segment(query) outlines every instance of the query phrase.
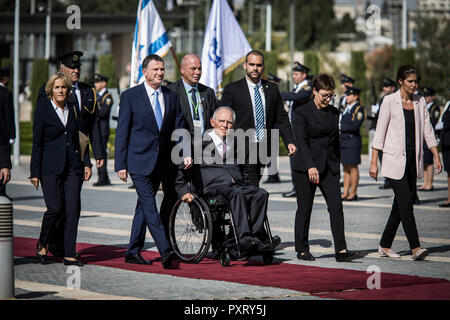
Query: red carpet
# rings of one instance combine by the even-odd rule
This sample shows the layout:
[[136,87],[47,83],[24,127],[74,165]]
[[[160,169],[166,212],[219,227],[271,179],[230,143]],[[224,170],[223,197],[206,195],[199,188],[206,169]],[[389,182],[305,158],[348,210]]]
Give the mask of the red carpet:
[[[318,296],[342,299],[443,299],[450,299],[450,286],[448,281],[444,279],[432,278],[386,273],[381,274],[381,290],[368,290],[366,286],[367,278],[371,275],[363,271],[327,268],[289,264],[283,263],[268,265],[254,261],[246,262],[233,261],[230,267],[222,267],[218,261],[205,259],[199,264],[181,264],[178,269],[167,270],[158,262],[150,266],[146,266],[124,263],[125,248],[112,246],[78,243],[76,249],[82,253],[82,261],[90,264],[148,273],[165,274],[181,277],[198,279],[226,281],[251,285],[276,287],[310,293]],[[15,256],[22,257],[35,256],[36,239],[14,237]],[[160,255],[155,252],[143,251],[142,255],[145,259],[158,260]],[[354,289],[354,291],[341,292]]]

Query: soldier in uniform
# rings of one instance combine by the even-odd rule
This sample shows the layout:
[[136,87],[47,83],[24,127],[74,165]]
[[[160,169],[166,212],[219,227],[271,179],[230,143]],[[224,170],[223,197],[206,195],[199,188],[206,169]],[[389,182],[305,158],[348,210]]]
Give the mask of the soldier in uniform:
[[361,155],[362,141],[360,133],[360,129],[365,117],[365,113],[364,108],[359,101],[360,89],[353,87],[346,87],[346,93],[345,91],[347,107],[346,107],[341,116],[340,125],[340,147],[341,161],[344,167],[344,184],[343,182],[344,192],[341,198],[345,201],[357,201],[357,188],[359,181],[359,171],[358,166],[361,162]]
[[[94,85],[97,92],[98,110],[96,121],[98,122],[98,126],[94,126],[94,130],[100,129],[100,134],[102,138],[105,151],[106,151],[110,133],[110,128],[109,123],[110,119],[111,109],[113,102],[112,94],[107,90],[107,83],[109,79],[108,77],[95,73],[94,76]],[[106,154],[104,165],[98,168],[98,181],[92,185],[97,186],[105,186],[111,184],[110,180],[108,176],[107,167],[107,156]]]
[[[94,130],[94,126],[98,126],[98,122],[95,121],[98,110],[97,105],[97,94],[94,88],[88,84],[79,81],[81,72],[81,65],[80,57],[84,54],[79,51],[72,51],[56,58],[60,63],[59,70],[67,75],[72,82],[74,88],[67,99],[67,104],[75,108],[76,116],[78,121],[80,140],[80,146],[85,167],[92,167],[89,155],[89,143],[91,143],[93,152],[97,167],[102,167],[106,154],[102,138],[98,129]],[[64,234],[65,216],[63,215],[56,223],[55,230],[49,240],[48,250],[55,256],[63,256],[64,248]],[[45,83],[41,88],[37,99],[37,103],[42,100],[48,98],[45,92]],[[75,255],[78,259],[79,254]]]
[[4,196],[10,199],[6,193],[6,184],[9,182],[11,175],[10,171],[11,167],[11,161],[10,157],[11,153],[11,144],[13,144],[15,139],[15,123],[14,116],[13,99],[11,91],[6,88],[9,82],[10,70],[9,66],[4,68],[0,69],[0,196]]
[[[425,141],[424,140],[423,148],[424,172],[423,185],[418,189],[421,191],[433,191],[433,182],[434,170],[433,155],[429,149]],[[435,97],[436,91],[429,87],[424,87],[423,91],[423,95],[426,101],[431,123],[434,130],[436,130],[436,125],[440,117],[440,109],[439,105],[435,101]]]
[[347,87],[353,87],[356,80],[344,74],[341,74],[340,78],[341,84],[341,88],[344,93],[344,94],[339,100],[338,105],[338,109],[341,113],[345,110],[347,105],[346,96],[345,91],[346,93]]
[[[389,78],[385,77],[383,80],[382,87],[381,98],[377,104],[372,106],[372,116],[367,116],[367,119],[371,120],[371,124],[369,130],[369,159],[371,159],[371,155],[372,147],[371,149],[372,142],[375,132],[379,113],[384,97],[396,91],[397,87],[395,81]],[[378,188],[382,189],[390,189],[391,186],[386,178],[384,184]],[[381,163],[382,154],[380,151],[379,157]]]
[[[293,72],[293,77],[294,87],[292,92],[282,92],[281,96],[284,101],[288,101],[289,107],[289,114],[291,125],[294,121],[293,117],[296,109],[299,105],[304,104],[310,100],[312,95],[312,86],[308,76],[310,69],[298,62],[294,62],[292,70]],[[296,197],[295,188],[294,183],[291,191],[281,194],[285,197]],[[290,157],[290,163],[292,168],[293,157]],[[292,169],[291,174],[292,176]],[[292,179],[293,182],[293,176]]]

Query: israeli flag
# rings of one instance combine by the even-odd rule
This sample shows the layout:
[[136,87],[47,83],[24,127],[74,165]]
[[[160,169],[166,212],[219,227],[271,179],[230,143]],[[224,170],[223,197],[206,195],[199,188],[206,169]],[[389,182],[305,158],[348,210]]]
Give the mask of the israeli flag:
[[142,63],[145,57],[150,54],[156,54],[162,57],[167,54],[172,45],[169,39],[163,23],[152,0],[140,0],[138,6],[137,17],[132,48],[130,87],[132,87],[143,82],[144,80],[144,76],[142,70]]
[[214,0],[209,17],[208,23],[203,45],[202,56],[202,76],[199,82],[212,88],[217,92],[222,80],[222,76],[232,70],[238,65],[243,62],[247,53],[252,50],[242,30],[226,0]]

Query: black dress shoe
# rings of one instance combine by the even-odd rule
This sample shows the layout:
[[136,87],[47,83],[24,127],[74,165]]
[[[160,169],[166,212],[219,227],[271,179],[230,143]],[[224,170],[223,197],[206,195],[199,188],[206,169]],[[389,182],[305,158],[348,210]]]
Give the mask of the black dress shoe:
[[125,263],[139,264],[146,265],[151,265],[152,263],[153,262],[149,260],[145,260],[141,255],[142,254],[131,255],[133,254],[127,254],[125,257]]
[[439,204],[439,207],[446,207],[444,208],[450,207],[450,203],[442,203],[444,204]]
[[173,251],[168,251],[163,257],[162,255],[161,262],[162,264],[164,269],[176,268],[178,265],[178,263],[174,263],[178,260],[178,258],[177,254]]
[[351,261],[360,257],[360,252],[358,251],[351,251],[347,250],[346,252],[340,253],[336,253],[335,257],[337,262],[351,262]]
[[272,237],[272,241],[273,249],[275,249],[281,242],[281,238],[277,235],[276,235]]
[[245,237],[240,241],[240,245],[242,248],[244,250],[248,252],[257,249],[261,242],[249,236],[246,237]]
[[356,195],[352,198],[346,197],[348,198],[343,199],[343,201],[358,201],[358,196]]
[[271,243],[269,242],[266,243],[260,242],[257,247],[256,250],[259,251],[265,251],[272,250],[273,248]]
[[297,253],[297,257],[299,260],[314,261],[315,261],[315,257],[308,251],[304,251],[306,252],[299,252]]
[[392,189],[392,186],[390,184],[384,183],[383,185],[379,186],[379,189]]
[[80,261],[75,259],[76,260],[69,260],[64,258],[64,265],[69,266],[73,265],[74,266],[80,266],[78,267],[84,266],[84,263]]
[[43,254],[45,255],[39,253],[40,246],[40,242],[38,240],[36,247],[36,256],[38,259],[40,264],[47,264],[48,260],[47,259],[47,254]]
[[97,182],[92,185],[94,186],[104,186],[111,185],[111,183],[107,182]]
[[[48,249],[48,250],[53,256],[58,258],[62,258],[64,257],[64,253],[62,252],[55,251],[51,249]],[[74,256],[74,258],[78,259],[82,257],[82,255],[78,252],[76,252]]]
[[276,175],[269,175],[267,179],[262,183],[270,184],[277,183],[281,183],[281,181],[278,174],[274,174]]
[[293,190],[292,191],[285,193],[282,194],[283,197],[294,197],[296,196],[296,192],[297,191]]

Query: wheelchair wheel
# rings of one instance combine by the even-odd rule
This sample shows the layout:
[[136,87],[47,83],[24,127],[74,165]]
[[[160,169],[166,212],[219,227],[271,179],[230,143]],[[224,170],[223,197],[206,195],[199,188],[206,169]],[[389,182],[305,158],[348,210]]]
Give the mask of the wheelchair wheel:
[[202,199],[195,197],[192,203],[188,204],[179,200],[172,210],[170,217],[169,225],[170,241],[173,248],[176,253],[183,262],[192,263],[197,263],[201,261],[207,253],[211,244],[212,228],[212,222],[210,212],[208,207]]
[[220,255],[219,260],[220,258],[220,264],[225,267],[226,267],[230,265],[231,259],[230,253],[226,252],[228,251],[223,251]]

